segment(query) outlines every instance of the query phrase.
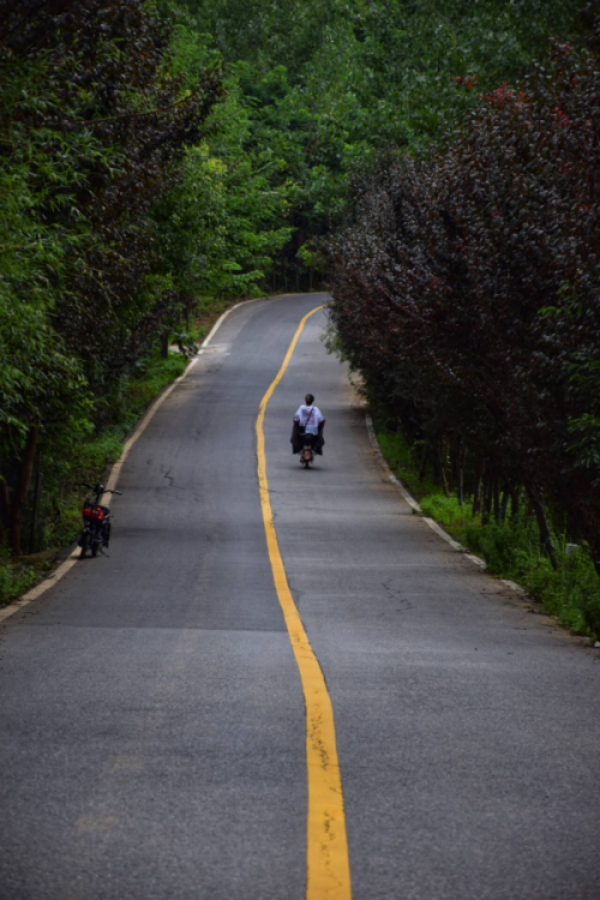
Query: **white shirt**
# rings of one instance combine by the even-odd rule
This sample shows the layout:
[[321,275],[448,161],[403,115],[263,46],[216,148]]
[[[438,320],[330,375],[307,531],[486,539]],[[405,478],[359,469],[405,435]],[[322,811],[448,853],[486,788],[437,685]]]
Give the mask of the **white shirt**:
[[319,409],[315,406],[310,407],[305,405],[301,405],[295,414],[294,419],[304,426],[305,426],[305,432],[310,434],[317,435],[318,433],[318,425],[325,420],[324,419]]

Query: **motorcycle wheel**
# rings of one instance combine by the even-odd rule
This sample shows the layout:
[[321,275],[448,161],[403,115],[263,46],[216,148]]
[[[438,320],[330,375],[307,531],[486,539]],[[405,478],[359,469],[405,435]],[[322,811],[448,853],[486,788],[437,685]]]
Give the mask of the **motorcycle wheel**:
[[91,555],[94,559],[97,555],[100,544],[99,540],[94,540],[91,545]]
[[87,531],[83,533],[81,541],[81,547],[80,558],[84,558],[88,549],[90,540],[90,535]]

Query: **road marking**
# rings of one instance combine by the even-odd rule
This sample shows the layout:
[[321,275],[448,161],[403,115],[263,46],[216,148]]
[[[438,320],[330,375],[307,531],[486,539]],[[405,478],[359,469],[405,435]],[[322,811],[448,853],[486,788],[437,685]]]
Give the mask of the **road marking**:
[[306,742],[308,789],[307,848],[307,900],[351,900],[351,886],[345,818],[340,769],[337,753],[333,709],[321,668],[312,648],[290,591],[273,521],[266,468],[264,420],[267,403],[286,370],[298,340],[307,320],[315,313],[324,308],[323,304],[309,312],[301,321],[289,347],[279,372],[262,399],[256,424],[259,490],[268,550],[275,586],[300,674],[306,706]]

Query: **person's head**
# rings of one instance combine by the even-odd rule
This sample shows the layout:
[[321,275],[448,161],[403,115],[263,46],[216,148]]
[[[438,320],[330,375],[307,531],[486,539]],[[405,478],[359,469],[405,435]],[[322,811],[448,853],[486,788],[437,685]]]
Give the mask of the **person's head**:
[[315,398],[312,394],[308,393],[305,397],[305,401],[306,405],[313,405],[314,403]]

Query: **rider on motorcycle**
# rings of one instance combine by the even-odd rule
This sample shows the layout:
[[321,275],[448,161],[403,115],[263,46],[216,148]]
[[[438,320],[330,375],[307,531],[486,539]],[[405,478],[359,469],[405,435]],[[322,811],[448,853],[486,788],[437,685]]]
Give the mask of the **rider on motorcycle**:
[[294,422],[291,440],[293,448],[293,453],[299,453],[301,449],[306,436],[311,436],[313,448],[317,454],[322,455],[322,449],[325,443],[323,433],[325,421],[319,409],[314,404],[314,396],[310,393],[305,396],[305,403],[300,406],[294,416]]

